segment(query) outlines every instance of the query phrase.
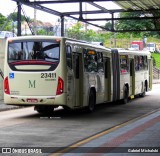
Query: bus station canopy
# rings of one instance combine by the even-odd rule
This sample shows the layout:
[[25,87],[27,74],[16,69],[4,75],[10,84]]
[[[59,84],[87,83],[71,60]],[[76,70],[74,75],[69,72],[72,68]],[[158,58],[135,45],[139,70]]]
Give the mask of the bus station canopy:
[[159,11],[160,7],[160,0],[118,0],[114,2],[116,3],[124,9],[127,10],[131,11],[130,10],[136,11],[139,10],[146,11],[144,10],[149,11],[153,11],[158,9]]
[[[152,20],[154,24],[156,20],[160,20],[160,0],[11,0],[17,2],[17,4],[21,4],[29,6],[38,10],[40,10],[60,17],[63,22],[64,17],[68,17],[76,20],[81,21],[90,25],[101,28],[101,29],[114,32],[118,31],[114,29],[114,25],[115,21],[122,20],[142,20],[140,19],[147,20]],[[123,18],[118,16],[119,15],[117,14],[123,12],[142,12],[143,16],[139,17],[127,17]],[[147,28],[149,29],[141,30],[130,30],[133,31],[160,31],[160,29],[158,29],[155,25],[154,29]],[[108,4],[109,2],[113,2],[119,6],[119,7],[115,8],[111,8]],[[88,10],[84,8],[84,2],[88,5],[92,6],[94,8]],[[106,22],[111,22],[111,28],[107,28],[104,26]],[[57,5],[62,5],[61,9],[57,10]],[[126,30],[122,29],[124,30],[118,30],[124,32],[131,31],[126,29]],[[65,7],[69,7],[69,11],[65,11]],[[103,27],[100,23],[100,21],[104,21],[104,23]],[[79,7],[73,7],[77,5]],[[106,14],[103,17],[102,14]]]

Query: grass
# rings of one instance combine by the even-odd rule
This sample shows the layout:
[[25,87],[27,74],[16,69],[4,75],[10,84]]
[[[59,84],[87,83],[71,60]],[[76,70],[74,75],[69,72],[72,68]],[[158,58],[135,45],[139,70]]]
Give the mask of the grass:
[[155,66],[160,69],[160,53],[153,53],[151,54],[153,58],[153,61],[155,62]]
[[[106,39],[104,42],[105,47],[112,48],[114,48],[116,46],[118,48],[126,48],[124,49],[130,48],[132,40],[133,41],[143,41],[143,38],[119,38],[113,39],[115,38],[109,38],[111,39]],[[160,39],[158,38],[151,37],[147,37],[147,43],[151,42],[156,43],[157,47],[160,49]]]

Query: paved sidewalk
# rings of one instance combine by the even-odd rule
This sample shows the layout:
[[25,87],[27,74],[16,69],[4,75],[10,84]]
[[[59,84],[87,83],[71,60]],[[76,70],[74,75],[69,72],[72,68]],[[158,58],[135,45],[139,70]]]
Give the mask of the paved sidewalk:
[[3,111],[14,109],[17,109],[22,107],[9,105],[4,104],[3,100],[0,100],[0,112]]
[[82,156],[116,156],[126,156],[130,155],[143,156],[151,156],[160,155],[160,132],[159,134],[160,128],[160,111],[156,111],[158,112],[153,112],[153,113],[138,119],[119,126],[109,131],[109,130],[103,135],[92,140],[92,139],[83,144],[79,146],[76,146],[72,145],[72,147],[68,148],[68,153],[62,153],[59,155],[66,156],[75,156],[73,155]]

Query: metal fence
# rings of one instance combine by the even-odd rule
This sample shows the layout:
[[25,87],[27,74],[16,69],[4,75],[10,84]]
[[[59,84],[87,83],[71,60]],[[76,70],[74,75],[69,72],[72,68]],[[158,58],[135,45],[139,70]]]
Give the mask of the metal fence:
[[153,67],[153,79],[160,79],[160,69],[156,68],[158,67]]

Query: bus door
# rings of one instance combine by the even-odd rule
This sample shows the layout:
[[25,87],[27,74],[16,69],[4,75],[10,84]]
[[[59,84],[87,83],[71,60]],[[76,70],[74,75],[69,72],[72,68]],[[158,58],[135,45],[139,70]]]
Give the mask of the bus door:
[[73,62],[74,78],[74,93],[75,97],[74,95],[75,101],[74,99],[75,103],[74,106],[77,107],[79,107],[83,105],[83,66],[82,57],[82,53],[73,53]]
[[135,95],[135,68],[134,59],[130,59],[130,91],[131,95]]
[[105,88],[104,86],[104,101],[107,102],[107,101],[111,101],[111,71],[110,58],[106,58],[108,57],[104,58],[105,71],[103,72],[105,72],[104,77],[105,77],[104,82],[105,80],[104,84]]
[[112,54],[112,68],[113,72],[112,70],[113,74],[113,101],[119,100],[120,98],[120,71],[119,54],[117,49],[113,49],[111,50]]
[[151,59],[147,60],[149,61],[149,87],[151,91],[152,89],[152,77],[153,73],[152,68],[153,63]]

